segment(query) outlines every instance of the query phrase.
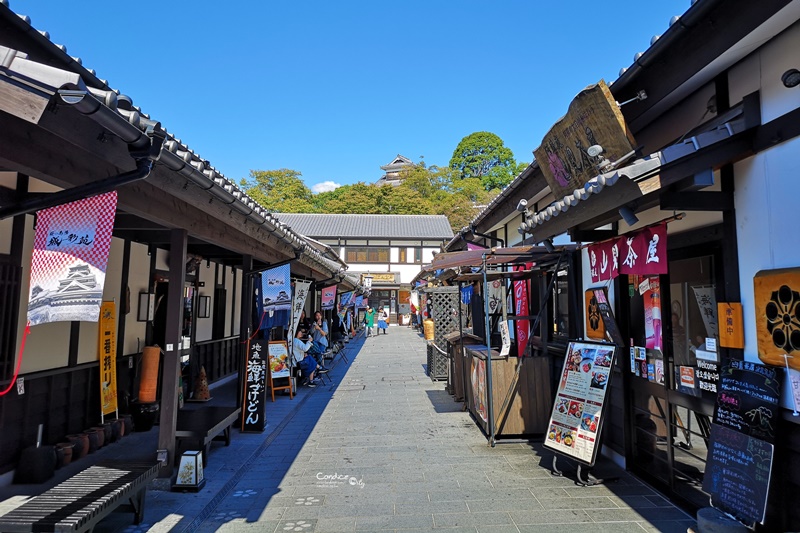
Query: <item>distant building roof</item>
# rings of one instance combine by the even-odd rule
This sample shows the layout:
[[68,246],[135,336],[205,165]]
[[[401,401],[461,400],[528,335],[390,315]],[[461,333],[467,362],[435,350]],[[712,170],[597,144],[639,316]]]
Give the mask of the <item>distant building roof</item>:
[[402,182],[401,173],[404,168],[414,167],[414,162],[402,155],[398,154],[389,164],[379,167],[386,172],[376,183],[376,185],[388,185],[397,186]]
[[382,238],[405,239],[450,239],[454,236],[449,222],[444,215],[385,215],[363,214],[282,214],[274,213],[273,216],[296,232],[312,238]]

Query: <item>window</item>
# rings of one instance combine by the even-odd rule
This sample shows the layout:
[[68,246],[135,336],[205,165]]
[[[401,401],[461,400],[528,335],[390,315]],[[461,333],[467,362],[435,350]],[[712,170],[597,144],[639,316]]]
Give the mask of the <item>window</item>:
[[399,249],[399,257],[398,262],[401,263],[406,263],[407,261],[407,249],[406,247],[402,247],[400,248]]
[[422,262],[422,249],[421,247],[417,247],[415,248],[414,249],[414,263],[421,264]]
[[346,257],[345,261],[349,263],[370,262],[376,262],[389,263],[389,247],[350,247],[346,249]]

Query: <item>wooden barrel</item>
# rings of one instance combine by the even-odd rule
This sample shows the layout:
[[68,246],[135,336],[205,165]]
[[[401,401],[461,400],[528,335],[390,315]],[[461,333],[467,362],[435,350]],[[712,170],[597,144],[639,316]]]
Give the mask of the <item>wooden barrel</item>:
[[156,346],[149,346],[144,348],[142,358],[141,373],[138,398],[140,403],[156,402],[156,397],[158,380],[160,353],[160,348]]
[[426,341],[430,341],[434,340],[435,335],[434,330],[434,321],[429,318],[423,321],[424,331],[424,336]]

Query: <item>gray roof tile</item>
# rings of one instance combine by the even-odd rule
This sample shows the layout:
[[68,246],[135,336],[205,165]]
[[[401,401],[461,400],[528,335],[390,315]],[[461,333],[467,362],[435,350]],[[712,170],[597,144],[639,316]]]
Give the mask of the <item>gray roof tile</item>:
[[376,238],[449,239],[454,236],[447,218],[442,215],[385,215],[363,214],[286,214],[272,213],[279,221],[286,224],[298,233],[314,238],[360,237],[365,238]]

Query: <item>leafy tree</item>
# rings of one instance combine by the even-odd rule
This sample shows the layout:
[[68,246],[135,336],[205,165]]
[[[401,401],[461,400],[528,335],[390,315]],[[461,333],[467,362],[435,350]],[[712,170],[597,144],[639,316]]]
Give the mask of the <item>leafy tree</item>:
[[270,212],[285,213],[307,213],[314,212],[313,193],[304,183],[301,179],[302,173],[289,169],[280,169],[278,170],[250,170],[250,179],[243,179],[241,183],[246,193]]
[[449,164],[450,168],[458,172],[465,178],[480,178],[485,190],[501,189],[513,180],[517,166],[512,152],[497,135],[489,132],[475,132],[465,137],[460,141],[453,154]]

